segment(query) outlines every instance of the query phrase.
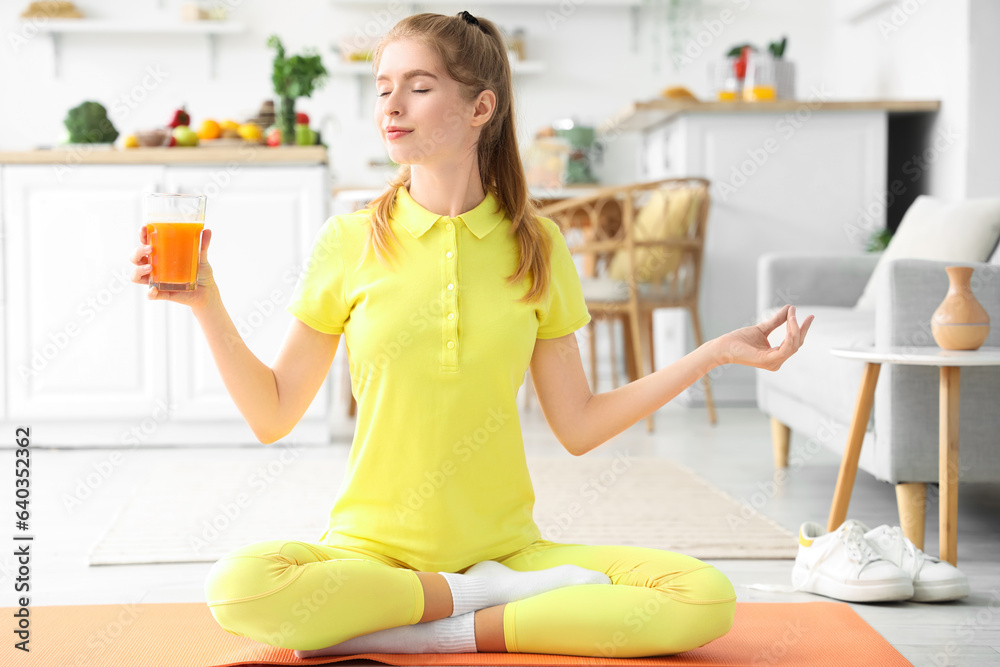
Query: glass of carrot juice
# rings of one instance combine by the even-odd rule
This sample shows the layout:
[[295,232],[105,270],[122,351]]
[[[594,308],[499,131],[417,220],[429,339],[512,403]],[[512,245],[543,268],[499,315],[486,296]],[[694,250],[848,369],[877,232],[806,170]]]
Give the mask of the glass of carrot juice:
[[206,195],[158,193],[146,193],[145,198],[145,218],[148,243],[151,247],[149,285],[163,291],[189,291],[196,290],[199,266],[201,233],[204,227]]

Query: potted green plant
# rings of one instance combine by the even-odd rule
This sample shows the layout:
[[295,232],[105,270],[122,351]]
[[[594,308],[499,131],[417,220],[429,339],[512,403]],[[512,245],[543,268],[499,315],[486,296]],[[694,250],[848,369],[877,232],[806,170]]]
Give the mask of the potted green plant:
[[880,228],[871,233],[866,243],[865,251],[873,253],[883,252],[887,247],[893,235],[893,231],[887,228]]
[[322,63],[320,55],[314,52],[287,57],[283,46],[277,35],[272,35],[268,41],[268,46],[277,49],[273,64],[272,80],[275,94],[278,96],[279,104],[278,124],[282,133],[282,142],[287,145],[295,145],[295,126],[296,122],[295,101],[298,97],[310,97],[312,93],[326,82],[328,74]]
[[787,45],[787,37],[783,36],[781,40],[769,43],[768,48],[774,64],[776,87],[776,95],[778,99],[795,99],[795,73],[794,64],[784,58]]

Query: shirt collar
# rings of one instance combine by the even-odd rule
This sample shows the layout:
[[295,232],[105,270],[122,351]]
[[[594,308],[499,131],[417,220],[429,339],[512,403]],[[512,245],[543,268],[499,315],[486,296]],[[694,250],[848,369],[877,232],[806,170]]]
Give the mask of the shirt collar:
[[[428,211],[413,200],[406,187],[401,186],[397,188],[392,217],[415,238],[420,237],[444,216]],[[458,216],[476,237],[481,239],[491,232],[505,216],[497,200],[491,193],[487,192],[483,201],[473,209]]]

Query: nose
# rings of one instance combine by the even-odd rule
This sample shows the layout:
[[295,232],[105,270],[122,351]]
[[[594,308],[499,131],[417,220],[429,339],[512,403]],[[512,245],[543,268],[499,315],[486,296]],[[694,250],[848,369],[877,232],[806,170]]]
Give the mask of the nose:
[[396,90],[390,92],[388,96],[382,98],[382,107],[383,113],[387,116],[397,116],[401,114],[401,107],[398,96],[395,95]]

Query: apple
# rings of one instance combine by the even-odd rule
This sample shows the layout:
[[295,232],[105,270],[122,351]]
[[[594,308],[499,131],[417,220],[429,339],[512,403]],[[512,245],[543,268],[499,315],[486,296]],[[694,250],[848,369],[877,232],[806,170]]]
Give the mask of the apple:
[[177,145],[191,147],[199,145],[199,138],[196,132],[186,125],[180,125],[173,129],[172,135],[176,141]]
[[301,146],[307,146],[315,144],[316,140],[316,134],[307,124],[297,124],[295,127],[295,144]]
[[296,112],[296,124],[304,124],[309,125],[309,117],[306,113],[302,112]]

